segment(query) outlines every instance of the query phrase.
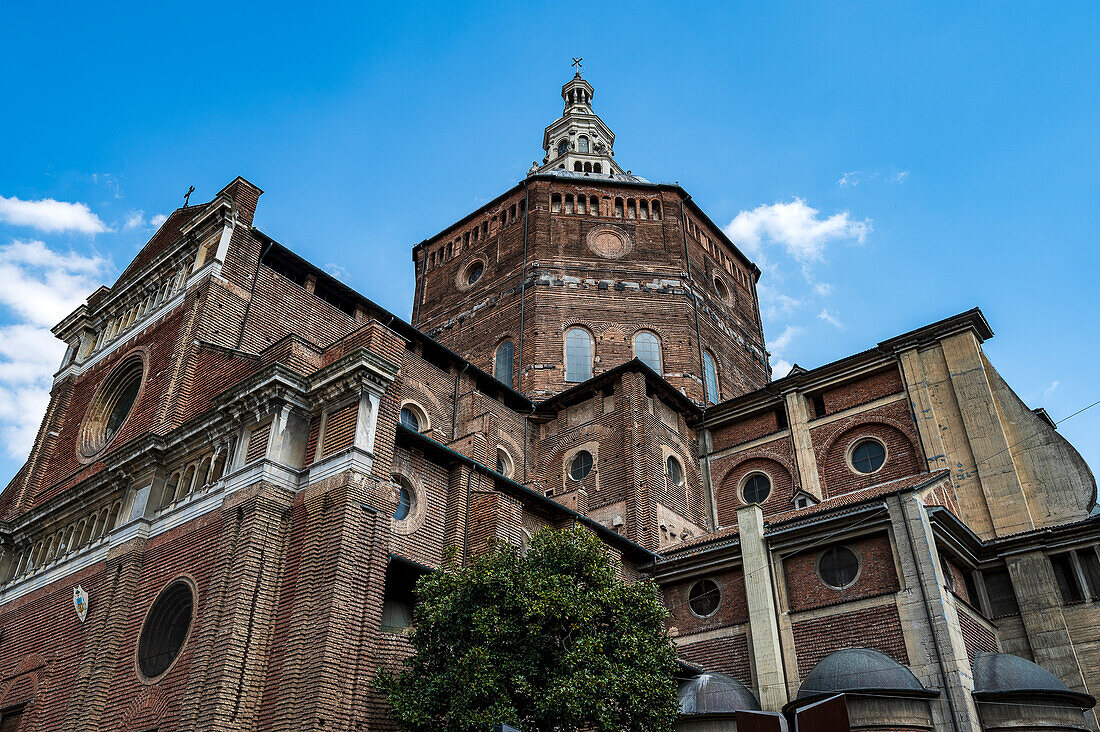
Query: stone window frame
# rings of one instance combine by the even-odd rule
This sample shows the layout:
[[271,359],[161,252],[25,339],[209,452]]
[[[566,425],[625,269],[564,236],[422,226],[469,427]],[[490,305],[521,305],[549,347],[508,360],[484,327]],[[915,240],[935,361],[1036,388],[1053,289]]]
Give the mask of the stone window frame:
[[512,478],[515,472],[515,461],[509,451],[502,445],[499,444],[496,447],[496,454],[498,461],[498,463],[501,462],[500,458],[503,454],[504,459],[503,462],[506,468],[501,474],[510,479]]
[[[563,380],[567,383],[584,383],[595,376],[595,367],[598,362],[595,334],[588,326],[580,323],[574,323],[565,326],[563,330],[562,350]],[[583,330],[589,337],[589,372],[588,377],[580,380],[570,380],[568,363],[569,357],[569,351],[568,336],[574,330]]]
[[[665,456],[665,478],[668,483],[676,487],[682,487],[686,485],[686,470],[682,461],[674,454],[670,453]],[[670,478],[668,467],[670,461],[677,465],[679,472],[679,481],[673,483]]]
[[[150,356],[148,347],[137,347],[122,355],[96,388],[84,413],[78,433],[78,438],[75,450],[78,461],[82,464],[89,464],[98,460],[110,447],[125,428],[143,397],[148,381],[150,366]],[[92,450],[87,451],[83,448],[95,421],[106,419],[110,415],[102,413],[114,396],[108,392],[117,391],[118,382],[133,365],[135,360],[141,362],[141,375],[137,394],[126,416],[114,434]]]
[[713,277],[713,285],[716,293],[721,301],[730,305],[735,305],[733,293],[733,288],[725,282],[721,276],[715,274]]
[[[456,288],[460,291],[466,292],[477,286],[478,283],[483,281],[489,273],[489,263],[487,258],[481,254],[473,257],[460,268],[457,273],[454,280]],[[479,263],[483,266],[483,271],[476,281],[472,283],[469,282],[469,273],[472,267]]]
[[[737,494],[743,506],[758,505],[762,506],[774,497],[775,493],[775,480],[773,475],[764,469],[758,468],[753,468],[738,480]],[[757,475],[762,475],[768,480],[768,492],[763,500],[755,503],[750,503],[746,498],[744,492],[751,478]]]
[[[198,584],[193,575],[186,573],[174,576],[161,586],[145,611],[135,644],[133,657],[134,671],[140,683],[147,686],[157,683],[166,677],[182,657],[197,624],[200,604],[199,599]],[[141,639],[153,608],[166,590],[178,582],[183,582],[189,586],[193,602],[190,623],[179,650],[176,656],[160,674],[154,677],[147,676],[141,668],[140,659]]]
[[[724,594],[721,584],[709,577],[705,577],[693,582],[688,588],[686,606],[691,615],[697,618],[702,619],[713,618],[721,608],[724,598]],[[706,615],[699,615],[692,606],[690,598],[692,589],[703,582],[711,582],[717,588],[719,595],[718,602],[712,612]]]
[[[815,559],[814,564],[815,573],[819,580],[825,587],[838,592],[849,589],[855,585],[861,578],[864,565],[862,554],[857,547],[847,544],[836,544],[825,548],[820,551]],[[822,559],[828,551],[839,548],[844,549],[850,552],[855,556],[857,564],[856,572],[852,580],[848,583],[842,586],[836,586],[829,583],[823,576],[821,572],[820,565]]]
[[[848,445],[845,451],[845,459],[847,467],[853,474],[861,477],[874,475],[882,471],[888,464],[890,457],[890,452],[886,442],[879,437],[875,435],[865,433],[855,436]],[[882,464],[876,469],[870,472],[864,472],[857,469],[854,465],[852,458],[855,448],[866,441],[873,441],[879,444],[883,449],[884,455]]]
[[[642,328],[634,332],[631,338],[631,344],[633,356],[651,368],[659,375],[663,376],[663,364],[664,352],[662,339],[659,333],[649,328]],[[638,355],[638,338],[644,335],[651,335],[656,341],[658,368],[654,368]]]
[[[704,399],[709,404],[717,404],[722,402],[720,377],[721,371],[716,355],[708,348],[703,350],[703,375]],[[711,394],[708,384],[707,367],[707,359],[708,355],[713,369],[715,387],[717,393]]]
[[415,532],[423,526],[425,520],[427,509],[426,491],[422,481],[414,478],[409,469],[404,466],[395,466],[391,472],[391,482],[395,491],[399,482],[404,482],[410,493],[411,504],[408,516],[400,520],[394,518],[391,513],[389,517],[391,529],[395,534],[406,536]]
[[425,434],[431,431],[431,421],[427,411],[419,402],[411,399],[406,399],[401,402],[399,408],[399,424],[403,424],[400,419],[400,412],[407,408],[415,414],[420,422],[418,433]]
[[[599,461],[599,441],[589,441],[571,448],[564,454],[562,463],[565,493],[583,486],[592,476],[596,476],[595,490],[599,490],[599,473],[598,469]],[[588,474],[580,481],[574,480],[571,475],[571,466],[573,458],[581,451],[586,451],[591,454],[593,461],[592,467]]]

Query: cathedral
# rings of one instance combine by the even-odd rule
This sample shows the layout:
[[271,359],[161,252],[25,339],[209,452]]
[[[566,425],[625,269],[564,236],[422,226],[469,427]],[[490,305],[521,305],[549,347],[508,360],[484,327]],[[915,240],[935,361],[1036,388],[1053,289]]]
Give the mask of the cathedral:
[[254,226],[261,189],[238,176],[208,202],[176,209],[110,287],[102,286],[52,330],[67,346],[33,450],[0,497],[0,731],[393,730],[395,725],[372,679],[409,654],[414,582],[454,549],[463,560],[504,542],[520,549],[542,527],[585,526],[606,544],[627,579],[649,577],[660,587],[680,661],[681,730],[734,730],[751,718],[795,721],[804,709],[840,697],[851,730],[1093,730],[1100,677],[1100,512],[1094,475],[1044,410],[1027,407],[982,352],[993,331],[980,310],[928,314],[929,324],[828,364],[771,374],[756,288],[762,272],[679,184],[653,183],[618,164],[612,131],[593,110],[594,87],[578,73],[562,87],[563,112],[542,135],[543,156],[522,181],[411,249],[416,284],[409,323],[327,274]]

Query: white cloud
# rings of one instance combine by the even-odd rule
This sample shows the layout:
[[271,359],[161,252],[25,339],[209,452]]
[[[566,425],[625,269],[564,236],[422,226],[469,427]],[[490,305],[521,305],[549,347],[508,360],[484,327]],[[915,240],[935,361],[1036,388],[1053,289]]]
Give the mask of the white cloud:
[[778,246],[803,265],[822,259],[827,244],[832,241],[843,240],[853,240],[862,243],[872,228],[870,219],[859,221],[854,219],[847,210],[822,219],[818,209],[811,207],[801,198],[795,198],[791,201],[759,206],[751,211],[741,211],[723,230],[735,243],[744,244],[746,248],[759,250],[768,245]]
[[4,440],[4,448],[12,457],[21,458],[29,451],[48,403],[52,376],[59,364],[67,347],[50,332],[50,327],[82,303],[85,297],[103,278],[110,265],[104,258],[53,250],[41,241],[16,241],[0,247],[0,303],[12,318],[0,330],[0,435]]
[[91,234],[106,232],[109,228],[83,203],[62,202],[52,199],[44,199],[33,201],[25,201],[15,197],[7,198],[0,196],[0,223],[6,223],[17,226],[28,226],[47,233],[70,231]]
[[324,268],[326,272],[338,280],[345,282],[349,279],[349,271],[344,267],[334,262],[328,262]]
[[831,284],[822,282],[814,284],[813,288],[815,293],[816,294],[823,297],[831,294],[833,289]]
[[1050,397],[1055,391],[1059,386],[1060,382],[1058,380],[1054,380],[1042,393],[1043,398],[1046,399]]
[[126,220],[124,225],[124,229],[128,230],[141,227],[145,225],[144,216],[144,211],[140,210],[131,211]]
[[773,380],[781,378],[789,374],[789,373],[793,367],[791,363],[782,359],[777,360],[773,359],[771,364],[772,366],[772,374]]
[[873,181],[888,184],[901,184],[909,177],[910,171],[892,169],[888,171],[874,170],[865,171],[857,170],[842,173],[837,182],[838,186],[842,188],[856,187],[862,184],[867,184]]
[[124,229],[129,230],[146,227],[147,226],[157,228],[167,220],[167,216],[160,214],[155,215],[146,220],[144,210],[132,210],[127,217],[124,225]]
[[838,328],[842,328],[844,326],[837,317],[829,312],[827,308],[822,308],[821,312],[817,316],[818,319],[825,321]]
[[779,336],[772,340],[768,344],[770,351],[773,378],[781,378],[791,371],[792,366],[785,356],[785,352],[793,340],[804,333],[804,327],[787,325]]
[[803,333],[804,329],[800,326],[787,325],[784,330],[779,336],[772,340],[769,344],[774,354],[778,354],[778,352],[786,350],[790,344],[795,338]]

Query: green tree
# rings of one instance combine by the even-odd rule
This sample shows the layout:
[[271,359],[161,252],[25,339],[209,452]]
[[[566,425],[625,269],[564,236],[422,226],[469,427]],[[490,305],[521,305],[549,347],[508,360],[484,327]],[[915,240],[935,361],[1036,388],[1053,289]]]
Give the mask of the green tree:
[[667,614],[651,581],[622,582],[604,545],[587,529],[543,530],[532,539],[526,555],[504,547],[478,557],[463,568],[452,558],[441,572],[422,577],[417,584],[416,628],[410,639],[415,651],[399,674],[380,673],[378,685],[387,694],[400,726],[410,732],[485,732],[498,722],[509,723],[525,732],[597,730],[609,732],[671,732],[677,717],[676,656],[665,626]]

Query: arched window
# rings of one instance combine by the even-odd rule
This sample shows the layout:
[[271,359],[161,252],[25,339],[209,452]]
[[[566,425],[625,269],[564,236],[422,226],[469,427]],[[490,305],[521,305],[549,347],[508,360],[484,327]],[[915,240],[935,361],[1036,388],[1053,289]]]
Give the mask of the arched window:
[[583,164],[579,161],[575,161],[574,166],[574,172],[583,172]]
[[624,215],[624,200],[621,198],[616,198],[614,204],[614,216],[621,219]]
[[660,202],[656,200],[652,202],[652,218],[655,220],[661,220],[661,211]]
[[649,217],[649,206],[647,200],[643,199],[639,201],[638,212],[638,216],[640,219],[647,220]]
[[407,428],[418,433],[422,430],[422,421],[418,412],[412,405],[406,405],[401,408],[400,413],[400,423]]
[[597,163],[599,162],[593,164],[593,169],[595,173],[602,173],[602,167],[601,163]]
[[514,342],[510,339],[506,339],[499,344],[496,350],[494,360],[494,375],[497,380],[514,388],[514,378],[513,374],[514,358]]
[[670,455],[666,461],[666,474],[669,484],[674,486],[678,486],[682,484],[684,479],[683,470],[679,462],[675,457]]
[[589,140],[587,136],[581,135],[578,139],[578,151],[581,153],[589,153]]
[[716,364],[713,355],[709,352],[705,351],[703,355],[704,379],[706,398],[709,403],[718,403],[720,396]]
[[634,336],[634,352],[636,357],[652,369],[658,374],[662,374],[662,363],[660,341],[656,335],[648,331],[641,331]]
[[562,199],[560,194],[555,193],[551,195],[551,210],[553,213],[557,213],[561,211]]
[[585,162],[583,166],[583,168],[584,172],[592,172],[592,166],[591,162]]
[[570,148],[570,144],[568,138],[564,138],[559,141],[557,148],[558,155],[560,156],[566,154]]
[[570,382],[583,382],[592,377],[592,340],[590,335],[584,328],[573,328],[566,332],[566,370],[565,381]]
[[513,473],[513,462],[508,452],[499,446],[497,449],[497,459],[496,466],[497,472],[506,477],[511,477]]

